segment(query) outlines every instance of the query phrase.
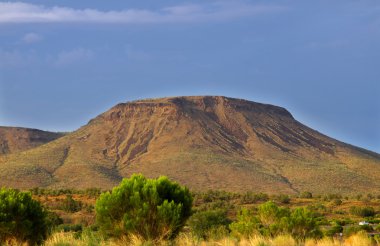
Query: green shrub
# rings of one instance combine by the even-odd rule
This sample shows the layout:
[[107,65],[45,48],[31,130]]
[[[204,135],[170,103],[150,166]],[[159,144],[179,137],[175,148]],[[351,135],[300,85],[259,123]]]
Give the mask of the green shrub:
[[290,215],[290,211],[288,209],[279,207],[273,202],[270,201],[265,203],[258,206],[258,216],[261,222],[264,226],[269,226],[279,222],[283,217],[287,217]]
[[364,225],[360,226],[353,226],[345,227],[343,231],[343,233],[345,236],[349,236],[357,233],[361,231],[364,231],[369,232],[373,231],[373,228],[369,225]]
[[309,199],[313,197],[312,193],[307,191],[303,192],[298,196],[301,198],[308,198]]
[[31,245],[41,244],[47,237],[49,229],[47,219],[47,214],[39,202],[33,200],[31,194],[28,192],[21,192],[17,190],[2,188],[0,191],[0,245],[7,241],[13,239],[17,240],[19,242],[26,242]]
[[224,201],[229,201],[233,199],[237,194],[220,190],[209,190],[201,194],[201,196],[204,202],[208,203],[206,202]]
[[329,237],[333,237],[334,236],[338,233],[342,233],[343,231],[343,227],[340,225],[335,225],[333,226],[324,233],[325,235],[325,236]]
[[322,233],[319,228],[318,222],[318,218],[315,213],[306,208],[297,208],[293,210],[289,218],[282,221],[285,227],[287,232],[289,233],[295,238],[299,240],[304,240],[307,238],[318,238],[322,237]]
[[269,200],[269,196],[268,195],[264,193],[260,193],[256,194],[252,192],[245,192],[247,193],[243,194],[240,200],[241,203],[244,204],[250,204],[255,203],[261,201],[265,202]]
[[260,224],[260,220],[255,216],[252,210],[249,210],[245,208],[243,208],[238,212],[237,216],[237,220],[229,225],[232,235],[239,237],[243,237],[247,238],[252,235],[256,232],[258,232]]
[[[198,212],[192,215],[189,220],[188,224],[194,236],[198,238],[207,239],[211,237],[214,239],[219,239],[218,237],[223,235],[223,233],[228,234],[228,226],[230,221],[227,217],[225,210],[210,210],[208,211],[204,211]],[[214,234],[218,233],[218,235]]]
[[64,210],[64,211],[73,213],[76,212],[80,211],[82,209],[83,205],[81,201],[78,201],[74,200],[71,194],[67,194],[65,199],[62,203],[60,207],[60,209]]
[[323,198],[324,201],[330,201],[334,199],[342,199],[342,195],[340,194],[327,194],[329,195],[325,195]]
[[373,207],[358,207],[354,206],[350,208],[350,212],[353,216],[354,215],[361,217],[371,217],[375,215],[375,211]]
[[53,229],[62,224],[63,224],[63,220],[59,215],[54,212],[50,211],[49,212],[48,210],[46,219],[50,229],[52,230]]
[[84,194],[88,195],[90,197],[95,197],[95,198],[99,197],[100,193],[101,195],[101,190],[98,188],[87,188],[84,192]]
[[282,195],[277,196],[277,199],[276,200],[281,203],[284,204],[289,204],[291,199],[288,195],[280,194]]
[[337,198],[338,199],[335,199],[331,202],[336,206],[338,206],[342,204],[342,200]]
[[221,209],[228,210],[233,208],[235,206],[228,201],[226,201],[220,200],[222,201],[217,201],[206,203],[205,203],[201,205],[196,208],[197,211],[203,211],[212,210]]
[[110,192],[103,193],[97,201],[95,206],[96,218],[100,231],[108,236],[117,237],[127,236],[134,234],[139,236],[146,240],[153,240],[173,238],[183,226],[186,220],[191,215],[192,198],[188,189],[174,182],[165,177],[161,177],[157,179],[147,179],[141,175],[134,175],[129,179],[123,179],[120,185],[116,187]]
[[317,215],[308,209],[306,208],[298,208],[292,211],[286,208],[278,207],[274,202],[268,202],[258,206],[258,211],[256,217],[252,211],[244,209],[240,211],[237,217],[237,221],[233,222],[230,227],[232,234],[240,236],[249,236],[254,232],[258,232],[265,236],[271,237],[283,234],[290,234],[295,238],[299,240],[303,240],[306,238],[318,238],[323,235],[319,229],[319,223]]
[[83,226],[80,224],[62,224],[58,226],[56,230],[58,231],[67,232],[81,232],[83,230]]

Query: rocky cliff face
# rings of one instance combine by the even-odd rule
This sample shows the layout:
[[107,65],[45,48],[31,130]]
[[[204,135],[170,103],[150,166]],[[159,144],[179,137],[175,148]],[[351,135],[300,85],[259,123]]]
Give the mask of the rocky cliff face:
[[[98,187],[109,188],[119,182],[121,178],[136,172],[140,172],[150,177],[166,175],[194,189],[221,189],[233,191],[251,190],[255,191],[293,193],[306,190],[323,193],[339,192],[348,193],[359,191],[369,192],[380,188],[380,159],[378,154],[362,150],[325,136],[297,122],[287,110],[276,106],[225,97],[179,97],[143,100],[119,104],[90,121],[87,125],[70,134],[45,145],[21,154],[10,155],[0,159],[0,163],[8,177],[1,178],[0,184],[23,187],[32,185],[54,187]],[[24,182],[13,182],[13,176],[22,177],[28,176]]]

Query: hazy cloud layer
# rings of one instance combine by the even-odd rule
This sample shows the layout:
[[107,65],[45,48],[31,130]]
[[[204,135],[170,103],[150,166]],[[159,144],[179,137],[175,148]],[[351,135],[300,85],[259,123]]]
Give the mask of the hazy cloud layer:
[[63,51],[59,53],[57,58],[55,62],[55,65],[59,66],[63,66],[81,62],[88,61],[92,59],[94,55],[93,51],[92,51],[88,49],[79,48],[67,51]]
[[68,23],[72,22],[81,23],[121,23],[128,24],[151,23],[168,23],[189,22],[212,21],[220,21],[280,11],[287,9],[277,5],[258,5],[248,4],[237,1],[231,2],[218,2],[203,4],[192,4],[172,6],[163,8],[157,10],[141,9],[130,9],[110,11],[104,11],[96,9],[78,9],[58,6],[50,7],[20,2],[4,2],[0,3],[0,23]]
[[24,35],[22,39],[23,42],[28,44],[33,43],[34,43],[38,42],[42,40],[42,36],[38,34],[34,33],[28,33]]

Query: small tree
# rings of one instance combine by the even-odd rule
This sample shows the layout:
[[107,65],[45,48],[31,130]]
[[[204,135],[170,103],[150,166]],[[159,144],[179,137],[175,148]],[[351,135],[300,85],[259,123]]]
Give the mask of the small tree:
[[157,179],[147,179],[141,175],[134,175],[129,179],[123,179],[120,185],[116,187],[110,192],[102,193],[96,204],[96,219],[101,231],[108,236],[116,237],[127,236],[131,234],[136,234],[146,240],[150,240],[167,239],[176,236],[179,231],[183,226],[187,218],[191,215],[192,198],[188,189],[170,181],[167,177],[161,177]]
[[47,214],[39,202],[32,199],[30,192],[21,192],[17,190],[2,188],[0,191],[0,243],[1,245],[8,241],[16,241],[19,243],[26,242],[30,245],[34,245],[41,244],[46,238],[48,234],[48,229]]

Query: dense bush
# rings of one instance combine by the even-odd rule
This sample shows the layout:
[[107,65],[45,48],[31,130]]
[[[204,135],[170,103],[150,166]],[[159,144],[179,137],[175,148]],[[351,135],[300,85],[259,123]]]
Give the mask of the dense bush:
[[322,237],[322,233],[319,228],[317,215],[311,211],[306,208],[297,208],[293,210],[289,218],[285,223],[286,231],[291,234],[295,238],[300,240],[304,240],[307,238],[318,238]]
[[201,211],[196,213],[190,217],[189,222],[189,226],[194,236],[198,238],[206,239],[210,238],[217,239],[224,236],[228,233],[228,226],[230,221],[227,217],[226,210],[209,210],[207,211]]
[[62,202],[62,203],[59,208],[67,212],[71,212],[71,213],[80,211],[82,209],[83,205],[81,201],[77,201],[73,199],[72,195],[66,195],[66,197]]
[[371,217],[375,215],[375,209],[374,211],[373,207],[358,207],[354,206],[350,208],[350,212],[353,216],[354,215],[361,217]]
[[63,219],[56,213],[48,210],[46,219],[47,221],[48,227],[51,229],[53,229],[62,224],[63,224]]
[[298,208],[292,211],[286,208],[278,207],[274,202],[267,202],[258,207],[257,215],[252,211],[244,209],[237,215],[237,220],[230,225],[230,228],[233,234],[238,235],[247,236],[254,232],[258,232],[263,235],[271,237],[285,233],[290,234],[295,238],[299,240],[303,240],[306,238],[318,238],[322,236],[320,229],[319,231],[318,219],[315,213],[306,208]]
[[342,233],[343,231],[343,227],[341,225],[335,224],[324,233],[326,235],[324,236],[331,237],[332,237],[339,233]]
[[47,214],[39,202],[33,200],[29,192],[21,192],[17,190],[1,188],[0,191],[0,243],[1,245],[7,241],[11,240],[15,240],[19,242],[26,242],[30,245],[40,244],[46,239],[49,229],[47,219]]
[[84,227],[80,224],[63,224],[59,225],[56,229],[57,231],[68,232],[82,232],[83,228]]
[[141,175],[134,175],[129,179],[123,179],[120,185],[116,187],[110,192],[103,193],[97,201],[95,206],[96,214],[96,219],[100,230],[106,235],[116,237],[127,236],[134,234],[139,236],[146,240],[151,240],[166,239],[174,237],[180,230],[191,213],[192,198],[188,189],[174,182],[165,177],[161,177],[157,179],[147,179]]
[[369,225],[364,225],[360,226],[350,226],[346,227],[343,229],[343,233],[345,236],[349,236],[357,233],[361,231],[364,231],[369,232],[373,231],[373,228]]

